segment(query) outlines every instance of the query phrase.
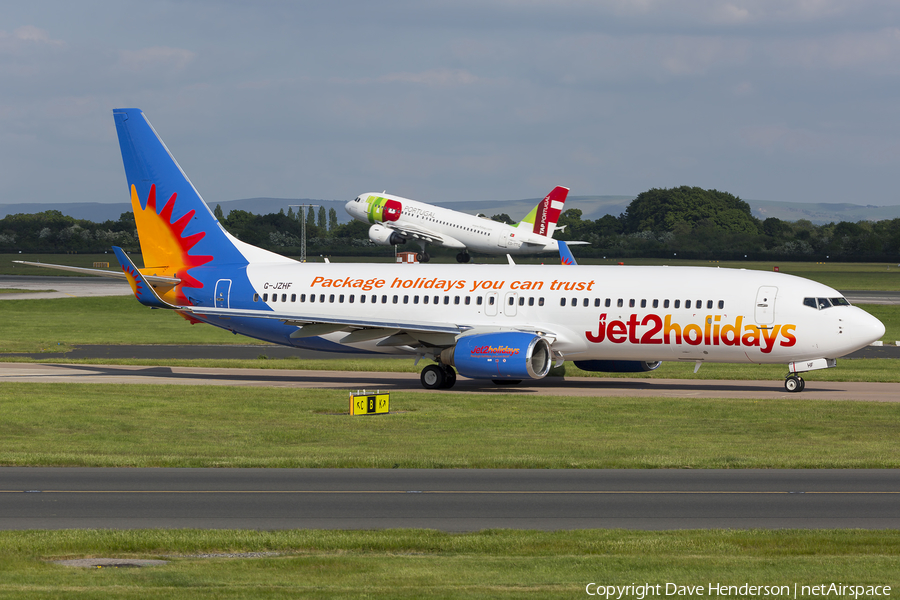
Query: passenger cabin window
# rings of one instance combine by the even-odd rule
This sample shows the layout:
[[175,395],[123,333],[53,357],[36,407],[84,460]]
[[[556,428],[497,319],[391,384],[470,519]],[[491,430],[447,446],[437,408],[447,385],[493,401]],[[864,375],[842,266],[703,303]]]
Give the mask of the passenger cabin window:
[[713,302],[712,300],[708,300],[707,303],[707,309],[712,309],[713,307]]
[[[691,307],[691,300],[686,300],[685,303],[685,307],[686,309],[690,309]],[[676,303],[676,307],[677,309],[677,305]]]
[[620,298],[620,299],[617,300],[617,307],[623,307],[624,305],[624,300]]
[[680,308],[680,300],[676,299],[674,302],[674,308],[676,309]]
[[724,301],[720,300],[718,302],[718,308],[721,309],[719,310],[724,309]]

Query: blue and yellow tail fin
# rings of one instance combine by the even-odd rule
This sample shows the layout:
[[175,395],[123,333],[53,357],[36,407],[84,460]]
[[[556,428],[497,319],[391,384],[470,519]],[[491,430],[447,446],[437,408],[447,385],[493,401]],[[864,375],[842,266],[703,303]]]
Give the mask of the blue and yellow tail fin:
[[217,220],[140,109],[114,109],[114,118],[139,237],[144,266],[140,271],[144,275],[155,275],[180,279],[178,285],[162,294],[162,299],[174,305],[192,304],[191,297],[212,297],[215,279],[209,267],[241,268],[252,262],[295,262],[290,259],[241,242],[229,234]]
[[575,258],[565,241],[559,240],[557,242],[559,250],[561,263],[563,265],[577,265]]

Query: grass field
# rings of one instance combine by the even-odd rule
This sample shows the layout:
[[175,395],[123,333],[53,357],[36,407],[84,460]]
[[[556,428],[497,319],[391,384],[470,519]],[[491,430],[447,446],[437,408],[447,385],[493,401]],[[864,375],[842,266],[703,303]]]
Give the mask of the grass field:
[[[449,534],[422,530],[368,531],[150,531],[119,531],[0,532],[0,598],[187,598],[192,600],[243,598],[539,598],[588,597],[584,588],[590,583],[609,585],[651,584],[702,585],[706,596],[710,585],[744,585],[797,586],[836,583],[892,586],[891,595],[900,587],[900,533],[851,530],[825,531],[696,531],[642,532],[615,530],[540,532],[497,530],[466,534]],[[56,564],[50,560],[86,556],[164,558],[170,564],[144,568],[77,569]],[[205,557],[201,554],[266,553],[258,558]]]
[[392,415],[349,418],[346,391],[310,390],[227,387],[0,383],[0,464],[52,466],[219,467],[494,468],[900,468],[900,423],[897,404],[802,400],[766,400],[603,398],[409,392],[392,394]]

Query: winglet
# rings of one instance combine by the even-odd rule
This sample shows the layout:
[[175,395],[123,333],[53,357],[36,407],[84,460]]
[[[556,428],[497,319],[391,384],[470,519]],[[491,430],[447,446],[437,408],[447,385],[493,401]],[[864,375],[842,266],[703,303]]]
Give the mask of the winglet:
[[147,281],[124,251],[120,247],[114,246],[112,248],[116,256],[137,300],[142,304],[154,308],[176,309],[177,307],[162,300],[153,288]]
[[562,265],[578,265],[574,257],[565,241],[559,240],[557,242],[558,244],[561,262]]

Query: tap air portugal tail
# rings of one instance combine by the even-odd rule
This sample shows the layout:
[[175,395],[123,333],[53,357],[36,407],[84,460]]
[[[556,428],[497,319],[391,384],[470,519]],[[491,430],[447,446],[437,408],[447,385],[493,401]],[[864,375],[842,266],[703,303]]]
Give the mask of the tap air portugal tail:
[[563,209],[569,189],[558,185],[540,202],[530,212],[518,225],[518,228],[527,230],[535,234],[548,237],[552,237]]
[[[127,280],[138,301],[148,307],[174,310],[192,322],[207,323],[235,333],[287,346],[336,352],[394,353],[434,361],[420,372],[422,385],[429,389],[452,387],[459,376],[508,383],[545,378],[553,364],[569,360],[584,370],[631,372],[653,370],[663,361],[702,362],[788,364],[785,390],[799,392],[805,385],[798,372],[835,367],[835,359],[884,336],[885,325],[825,285],[786,274],[748,270],[687,267],[575,265],[567,243],[559,241],[560,265],[497,265],[301,263],[239,241],[222,227],[139,109],[115,109],[115,122],[144,263],[139,269],[121,248],[114,248],[121,272],[31,263]],[[508,251],[512,238],[552,235],[568,190],[558,186],[503,243]],[[475,237],[488,237],[477,221],[451,221],[446,212],[411,204],[408,211],[421,230],[436,223]],[[349,203],[361,210],[363,197]]]

